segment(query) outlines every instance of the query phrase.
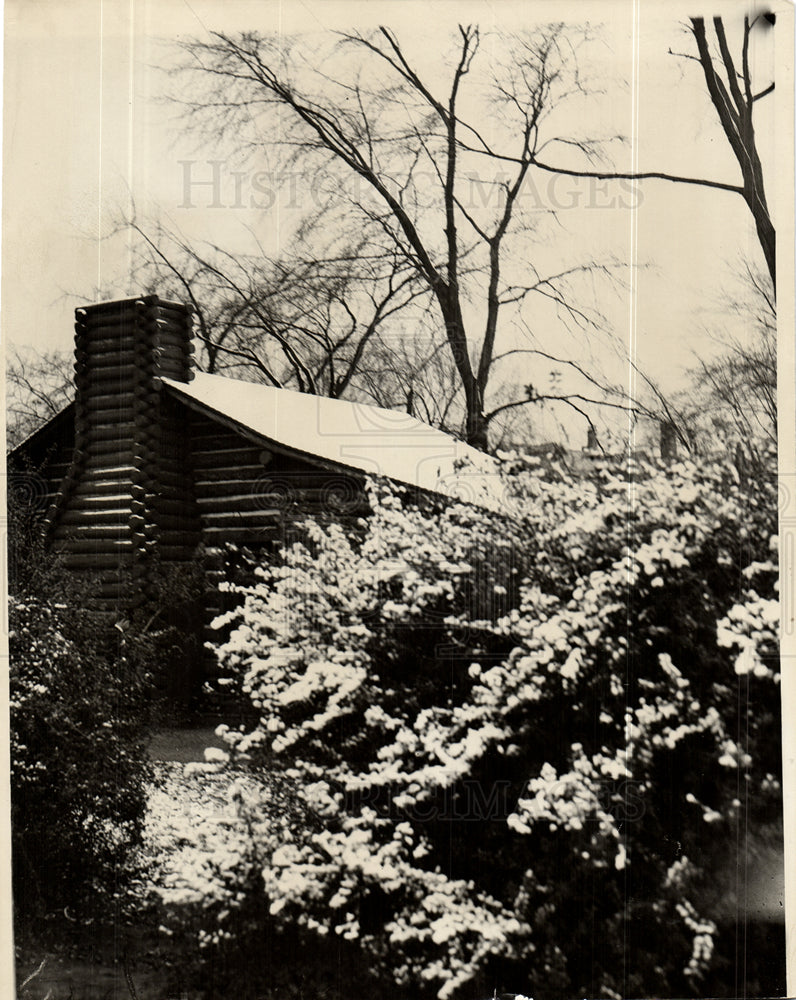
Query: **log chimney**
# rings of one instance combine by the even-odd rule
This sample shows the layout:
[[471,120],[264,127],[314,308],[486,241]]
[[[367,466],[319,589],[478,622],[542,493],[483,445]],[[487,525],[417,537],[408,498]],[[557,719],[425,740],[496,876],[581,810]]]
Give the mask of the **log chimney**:
[[150,295],[78,308],[75,313],[75,448],[72,464],[48,516],[47,529],[54,548],[61,553],[67,567],[86,573],[92,598],[99,606],[121,611],[143,603],[151,592],[156,567],[189,558],[199,539],[199,522],[191,484],[188,442],[179,434],[174,402],[166,397],[160,377],[189,382],[193,377],[191,308]]

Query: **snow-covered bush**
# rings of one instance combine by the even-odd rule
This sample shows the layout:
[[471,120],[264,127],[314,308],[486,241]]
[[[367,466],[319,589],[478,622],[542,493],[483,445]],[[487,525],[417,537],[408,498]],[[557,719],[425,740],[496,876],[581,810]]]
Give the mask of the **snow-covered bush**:
[[[260,567],[256,583],[239,589],[239,608],[225,616],[218,656],[223,672],[239,681],[261,719],[252,729],[222,729],[229,748],[228,766],[281,775],[312,822],[278,821],[252,797],[240,796],[241,823],[260,863],[262,895],[274,920],[324,941],[337,937],[356,946],[385,980],[418,996],[485,996],[508,989],[539,997],[697,994],[710,987],[723,943],[710,904],[740,816],[751,826],[776,814],[779,793],[775,490],[770,482],[739,485],[731,470],[683,464],[573,478],[513,458],[505,462],[509,496],[504,515],[461,505],[422,511],[383,485],[371,486],[372,515],[352,538],[336,525],[306,524],[306,538],[285,550],[281,564]],[[226,910],[209,933],[223,936]]]

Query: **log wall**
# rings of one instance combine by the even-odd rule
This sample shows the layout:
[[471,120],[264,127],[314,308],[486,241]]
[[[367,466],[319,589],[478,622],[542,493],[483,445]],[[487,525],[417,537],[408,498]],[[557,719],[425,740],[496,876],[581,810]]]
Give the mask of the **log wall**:
[[[248,549],[256,558],[272,559],[278,549],[298,536],[298,525],[308,514],[322,521],[352,519],[362,516],[367,510],[360,477],[326,470],[308,460],[292,457],[227,428],[206,416],[188,410],[186,429],[190,442],[195,494],[200,513],[207,584],[206,608],[209,622],[227,608],[218,586],[228,575],[230,563],[227,551],[229,543]],[[206,638],[217,641],[218,634],[208,629]],[[212,671],[212,660],[208,660],[208,669]]]

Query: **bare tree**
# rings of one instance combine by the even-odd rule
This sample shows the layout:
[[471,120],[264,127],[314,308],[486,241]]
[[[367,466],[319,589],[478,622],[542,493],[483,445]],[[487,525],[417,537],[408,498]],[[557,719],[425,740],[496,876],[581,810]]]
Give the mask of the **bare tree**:
[[462,436],[465,419],[461,383],[450,357],[446,340],[438,337],[435,342],[433,329],[424,336],[413,326],[407,330],[401,323],[401,328],[379,335],[366,363],[359,373],[358,383],[364,395],[378,405],[388,408],[399,408],[418,418],[455,436]]
[[[353,200],[361,226],[386,238],[400,261],[411,267],[433,300],[461,388],[465,413],[465,439],[485,449],[490,420],[497,414],[486,403],[502,314],[536,295],[566,312],[574,307],[564,294],[562,275],[541,275],[530,266],[511,266],[506,244],[511,234],[530,231],[534,224],[522,218],[522,196],[527,174],[543,150],[555,142],[569,142],[591,156],[595,141],[547,134],[549,115],[561,102],[582,88],[572,39],[558,25],[501,41],[500,69],[487,63],[479,77],[476,70],[482,51],[479,27],[460,25],[444,88],[437,90],[391,30],[341,35],[331,59],[346,51],[346,62],[327,65],[316,53],[294,48],[278,39],[249,32],[236,38],[216,32],[210,42],[193,41],[186,46],[192,65],[207,86],[203,95],[186,101],[190,113],[216,129],[235,130],[240,145],[255,151],[266,143],[283,145],[306,172],[313,157],[359,182]],[[600,269],[595,261],[587,261],[565,275]],[[513,405],[536,401],[524,394]],[[483,161],[490,163],[491,175],[484,178]]]
[[747,457],[762,462],[777,441],[777,370],[776,305],[770,279],[747,265],[745,269],[750,294],[748,299],[729,303],[751,335],[744,338],[724,333],[719,340],[719,349],[713,358],[702,359],[692,373],[692,385],[686,396],[683,408],[694,437],[707,439],[714,447],[717,441],[733,453],[739,448]]
[[160,225],[151,231],[138,223],[131,223],[140,240],[137,278],[144,287],[176,295],[191,302],[195,312],[195,333],[201,347],[198,364],[210,373],[233,372],[251,380],[334,398],[359,394],[375,335],[399,312],[422,299],[425,292],[412,269],[396,252],[369,253],[358,246],[339,249],[334,258],[310,259],[288,254],[272,261],[262,250],[256,255],[233,254],[216,245],[191,243]]
[[728,142],[739,164],[743,180],[741,193],[751,212],[773,287],[776,293],[776,274],[775,229],[770,216],[765,193],[763,173],[756,142],[753,120],[754,104],[775,89],[773,81],[755,94],[750,66],[749,53],[750,34],[755,24],[767,25],[771,23],[764,14],[751,20],[744,16],[744,26],[739,65],[735,64],[727,40],[722,17],[713,17],[713,27],[719,51],[717,59],[711,55],[704,18],[692,18],[691,24],[708,92]]
[[534,166],[549,172],[578,177],[637,180],[656,179],[728,191],[742,196],[752,214],[759,242],[776,295],[776,237],[766,198],[763,171],[758,149],[753,119],[754,105],[775,90],[774,81],[758,85],[754,80],[749,57],[750,37],[754,27],[764,31],[773,24],[775,15],[766,13],[753,18],[745,17],[740,52],[734,60],[728,42],[722,16],[712,18],[715,41],[712,48],[704,18],[691,18],[690,31],[696,43],[697,55],[690,53],[677,53],[684,58],[698,62],[704,75],[707,91],[727,140],[740,168],[742,184],[731,184],[708,178],[693,177],[653,171],[645,172],[617,172],[610,170],[570,169],[534,157]]
[[7,415],[7,439],[10,447],[14,447],[35,430],[62,410],[73,399],[72,370],[72,358],[69,352],[52,351],[40,354],[31,350],[24,351],[15,348],[7,359],[6,367]]

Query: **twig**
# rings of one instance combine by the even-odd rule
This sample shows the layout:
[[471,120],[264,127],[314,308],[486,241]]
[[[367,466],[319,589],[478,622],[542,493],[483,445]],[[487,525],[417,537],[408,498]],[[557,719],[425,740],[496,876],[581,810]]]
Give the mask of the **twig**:
[[124,973],[126,981],[132,1000],[138,1000],[137,994],[132,977],[130,972],[128,955],[125,951],[123,962]]
[[44,968],[47,962],[46,956],[41,962],[38,968],[27,977],[23,982],[19,988],[21,990],[25,988],[33,979],[40,975]]

